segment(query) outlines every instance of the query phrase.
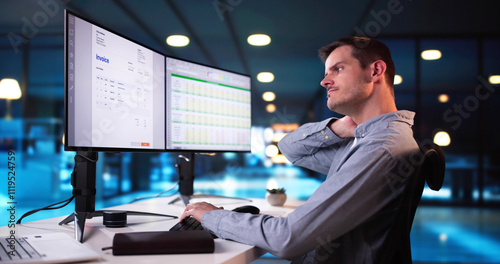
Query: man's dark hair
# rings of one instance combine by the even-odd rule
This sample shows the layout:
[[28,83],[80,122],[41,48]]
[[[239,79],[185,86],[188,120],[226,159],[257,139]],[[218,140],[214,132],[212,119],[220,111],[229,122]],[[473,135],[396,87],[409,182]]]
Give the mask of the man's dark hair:
[[351,55],[359,61],[362,68],[365,69],[370,64],[377,60],[381,60],[385,62],[387,66],[386,72],[386,76],[389,86],[393,87],[395,72],[395,68],[389,48],[383,43],[374,39],[363,37],[358,37],[350,37],[342,38],[326,46],[319,49],[319,56],[324,63],[329,55],[337,48],[343,46],[352,46],[352,53]]

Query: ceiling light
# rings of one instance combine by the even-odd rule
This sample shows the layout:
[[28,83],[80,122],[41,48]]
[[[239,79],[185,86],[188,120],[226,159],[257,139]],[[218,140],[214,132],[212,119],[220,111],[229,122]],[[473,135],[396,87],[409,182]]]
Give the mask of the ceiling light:
[[272,92],[264,92],[262,96],[263,100],[269,102],[274,101],[276,97],[274,93]]
[[266,111],[270,113],[274,113],[276,110],[276,106],[273,104],[268,104],[266,107]]
[[290,132],[296,130],[300,125],[297,123],[285,123],[287,124],[280,123],[276,123],[272,125],[272,129],[275,131],[281,131]]
[[492,84],[500,84],[500,75],[493,75],[489,77],[489,82]]
[[257,73],[257,77],[258,81],[265,83],[268,83],[273,81],[274,79],[274,75],[270,72],[262,72],[258,74]]
[[446,233],[442,233],[439,235],[439,239],[441,243],[442,242],[445,243],[448,239],[448,237]]
[[268,145],[265,150],[266,155],[269,157],[273,157],[279,154],[279,150],[277,146],[275,145]]
[[445,103],[449,101],[449,96],[446,94],[442,94],[438,96],[438,101],[442,103]]
[[263,46],[267,45],[271,42],[271,38],[268,35],[264,34],[253,34],[248,37],[247,40],[250,45],[257,46]]
[[394,85],[398,85],[402,83],[403,80],[401,76],[399,75],[395,75],[394,78]]
[[266,189],[272,190],[273,189],[277,189],[279,188],[278,183],[275,179],[269,179],[267,183],[266,184]]
[[446,146],[450,145],[451,141],[450,137],[448,133],[444,131],[441,131],[436,133],[433,140],[435,144],[439,145],[440,146]]
[[279,154],[271,158],[272,162],[277,164],[281,164],[289,162],[288,161],[284,155],[283,154]]
[[421,57],[425,60],[435,60],[440,59],[442,55],[440,51],[438,50],[426,50],[421,53]]
[[190,41],[188,37],[183,35],[172,35],[168,37],[167,37],[166,41],[168,45],[176,47],[181,47],[186,46],[188,45]]
[[281,132],[277,132],[273,134],[273,136],[272,141],[274,142],[278,142],[288,134],[288,133]]
[[264,138],[265,142],[271,142],[274,134],[274,132],[272,128],[268,127],[269,128],[264,129]]

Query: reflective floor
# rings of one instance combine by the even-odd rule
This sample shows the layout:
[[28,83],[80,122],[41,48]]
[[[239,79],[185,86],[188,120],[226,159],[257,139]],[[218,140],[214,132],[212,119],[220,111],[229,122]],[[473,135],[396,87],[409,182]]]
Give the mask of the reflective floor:
[[439,207],[422,207],[418,209],[411,234],[412,244],[413,259],[417,261],[424,262],[457,263],[500,263],[500,209],[459,208]]

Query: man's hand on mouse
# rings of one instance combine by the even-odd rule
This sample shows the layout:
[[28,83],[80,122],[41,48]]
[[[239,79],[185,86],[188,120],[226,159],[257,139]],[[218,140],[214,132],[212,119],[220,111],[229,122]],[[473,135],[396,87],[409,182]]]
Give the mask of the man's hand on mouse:
[[179,220],[181,222],[186,218],[190,217],[190,216],[201,222],[202,215],[205,213],[215,210],[220,210],[225,208],[221,207],[217,207],[209,203],[205,202],[197,202],[199,203],[188,204],[185,209]]

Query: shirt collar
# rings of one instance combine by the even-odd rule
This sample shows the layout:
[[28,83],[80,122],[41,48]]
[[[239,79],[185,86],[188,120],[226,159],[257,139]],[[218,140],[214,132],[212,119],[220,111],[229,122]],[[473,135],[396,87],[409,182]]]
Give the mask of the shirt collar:
[[410,127],[414,124],[414,120],[415,113],[411,111],[403,110],[399,110],[401,111],[397,111],[377,116],[370,119],[357,126],[354,132],[355,138],[362,138],[368,135],[372,131],[374,131],[380,128],[386,128],[390,122],[397,121],[407,123]]

